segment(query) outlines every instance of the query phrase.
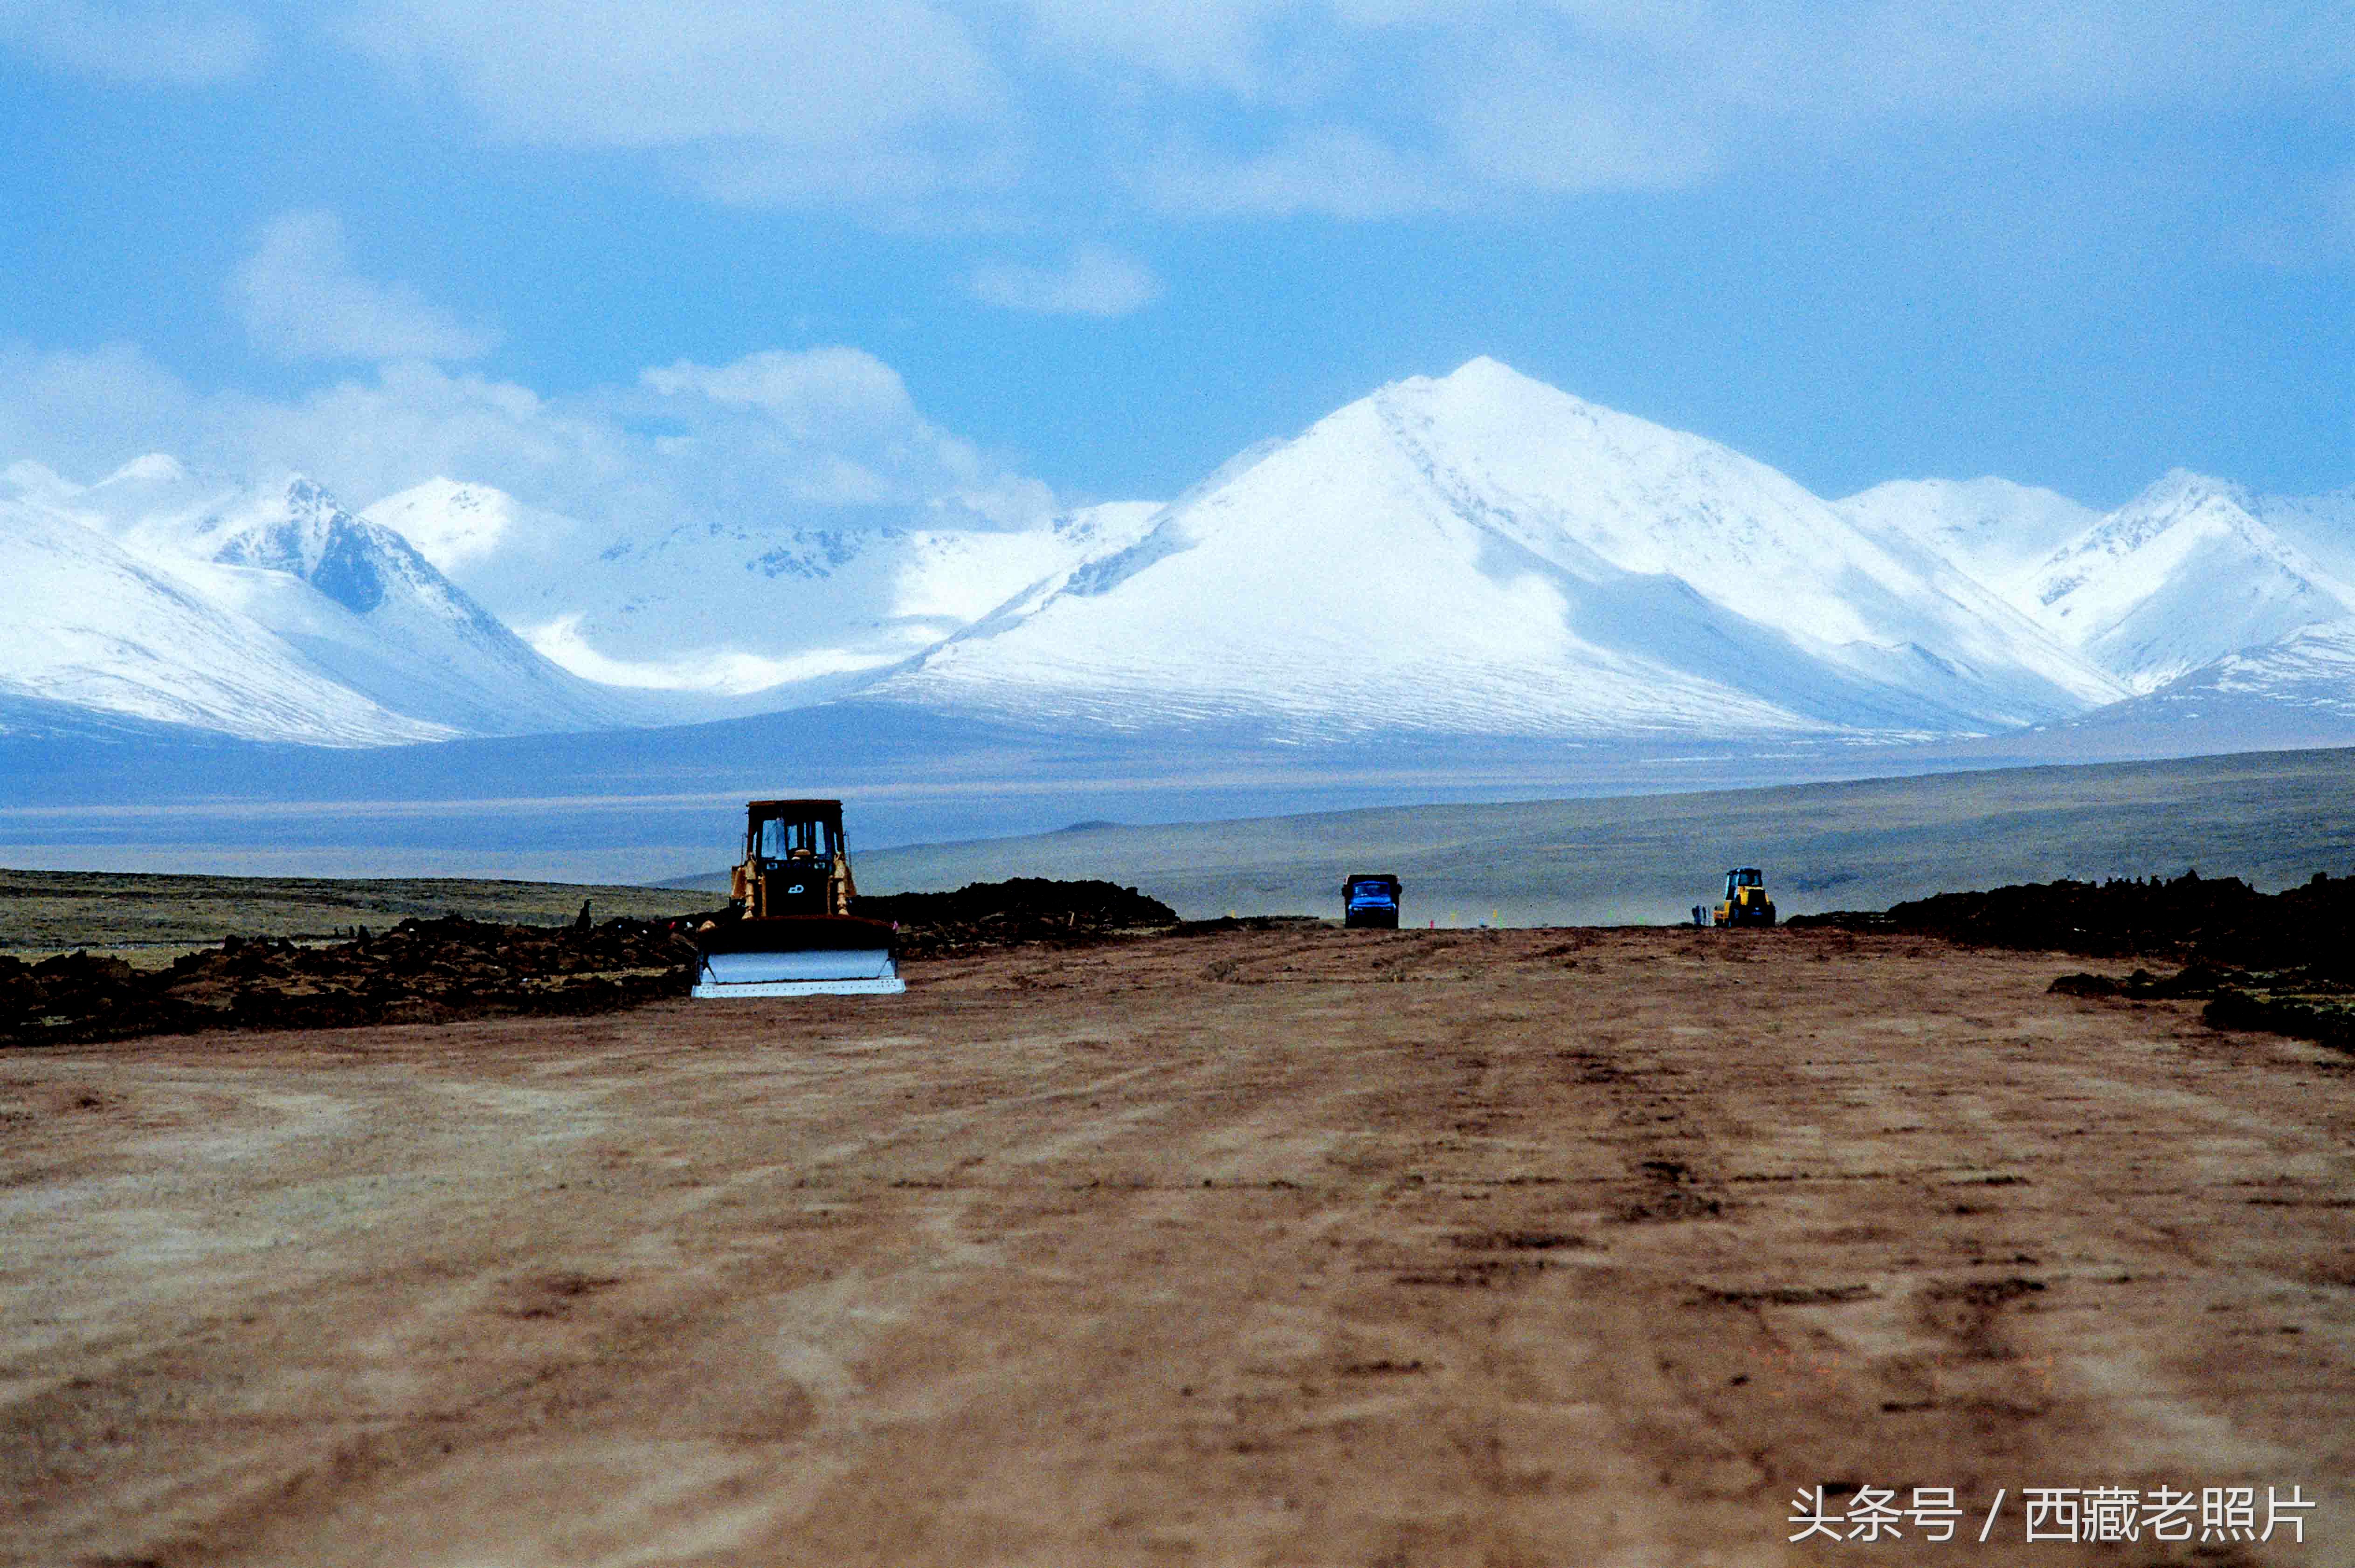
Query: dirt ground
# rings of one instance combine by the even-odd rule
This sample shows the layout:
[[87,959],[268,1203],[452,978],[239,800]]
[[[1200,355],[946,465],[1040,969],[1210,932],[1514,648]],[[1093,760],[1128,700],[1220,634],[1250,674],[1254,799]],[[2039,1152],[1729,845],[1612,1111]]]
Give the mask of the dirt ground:
[[[2049,995],[2083,960],[1832,932],[1300,930],[1209,935],[912,964],[904,999],[663,1003],[610,1016],[143,1041],[0,1054],[0,1560],[30,1564],[1283,1564],[2355,1563],[2355,1057],[2298,1041],[2209,1031],[2191,1004]],[[2298,1486],[2304,1540],[2099,1545],[2026,1542],[2023,1488],[2254,1488],[2256,1522]],[[1888,1489],[1955,1489],[1955,1538],[1790,1542],[1795,1494],[1818,1487],[1844,1521]]]

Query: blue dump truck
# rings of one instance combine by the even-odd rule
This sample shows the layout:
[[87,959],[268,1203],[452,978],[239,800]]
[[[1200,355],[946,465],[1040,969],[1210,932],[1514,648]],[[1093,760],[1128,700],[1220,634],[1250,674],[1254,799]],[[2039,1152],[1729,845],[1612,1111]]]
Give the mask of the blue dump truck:
[[1400,923],[1400,897],[1402,886],[1398,877],[1387,874],[1351,875],[1343,883],[1345,927],[1397,928]]

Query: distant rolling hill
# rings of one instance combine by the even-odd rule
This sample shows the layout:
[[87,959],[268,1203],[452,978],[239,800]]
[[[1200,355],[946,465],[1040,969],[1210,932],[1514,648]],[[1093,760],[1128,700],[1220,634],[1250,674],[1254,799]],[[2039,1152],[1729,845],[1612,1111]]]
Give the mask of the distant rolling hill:
[[870,852],[857,862],[863,892],[947,887],[1013,875],[1098,877],[1136,886],[1195,918],[1231,912],[1334,915],[1345,874],[1391,871],[1404,879],[1408,924],[1583,924],[1677,921],[1713,893],[1729,865],[1761,865],[1783,914],[1875,907],[1932,893],[2070,877],[2171,874],[2239,875],[2265,889],[2355,869],[2355,750],[2338,749],[2072,767],[2047,767],[1694,794],[1380,809],[1149,827],[1090,824],[1043,835]]
[[[2254,775],[2283,780],[2258,820],[2292,861],[2329,840],[2341,786],[2323,752],[2290,753],[2330,736],[2283,734],[2275,756],[2134,768],[2043,768],[2091,752],[2120,762],[2181,732],[2181,720],[2114,736],[2093,726],[1913,747],[1627,747],[1450,741],[1265,746],[1241,735],[1209,746],[1074,737],[881,705],[847,704],[683,728],[475,739],[418,747],[343,749],[213,738],[197,745],[167,727],[0,696],[0,714],[17,733],[0,735],[0,866],[284,875],[501,876],[549,881],[654,882],[720,869],[734,852],[746,798],[815,795],[844,798],[863,870],[890,846],[989,841],[937,869],[1004,863],[1017,840],[1079,821],[1202,823],[1380,810],[1418,817],[1486,802],[1541,800],[1636,823],[1701,791],[1747,789],[1728,800],[1770,800],[1760,789],[1838,779],[1882,780],[1789,797],[1829,811],[1850,788],[1936,800],[1986,769],[2085,781],[2083,802],[2099,815],[2103,780]],[[2204,867],[2202,842],[2235,842],[2229,814],[2183,846]],[[1589,874],[1571,865],[1554,885],[1585,886]],[[1726,853],[1711,836],[1700,861]]]

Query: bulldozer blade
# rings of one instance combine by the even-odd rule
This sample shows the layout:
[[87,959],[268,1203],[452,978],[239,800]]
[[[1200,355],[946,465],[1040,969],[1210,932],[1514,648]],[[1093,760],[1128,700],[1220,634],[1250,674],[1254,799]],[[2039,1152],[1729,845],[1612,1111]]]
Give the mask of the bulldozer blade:
[[693,996],[699,999],[822,995],[900,994],[905,990],[890,947],[890,928],[870,921],[819,916],[741,921],[709,935],[702,943]]
[[703,999],[838,994],[899,994],[906,990],[888,950],[836,949],[769,953],[739,952],[707,955],[692,995]]

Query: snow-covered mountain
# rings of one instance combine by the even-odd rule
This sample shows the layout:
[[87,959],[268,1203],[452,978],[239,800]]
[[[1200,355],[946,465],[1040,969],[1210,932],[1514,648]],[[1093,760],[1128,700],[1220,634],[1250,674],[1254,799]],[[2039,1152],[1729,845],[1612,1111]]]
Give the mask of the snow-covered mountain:
[[309,481],[295,479],[211,518],[189,538],[182,573],[272,628],[332,677],[387,705],[476,735],[610,727],[669,716],[556,667],[464,594],[395,532],[355,517]]
[[[522,545],[541,567],[560,558],[559,551],[579,525],[557,514],[530,508],[496,488],[436,478],[378,502],[361,514],[366,520],[396,532],[444,575],[456,581],[473,575],[470,569]],[[477,586],[502,588],[517,574],[512,569],[493,575]]]
[[1991,477],[1962,482],[1938,480],[1890,482],[1835,503],[1859,524],[1902,536],[1987,588],[2017,603],[2018,591],[2053,552],[2094,525],[2102,514],[2057,493]]
[[197,476],[158,455],[85,486],[20,461],[0,480],[0,727],[81,712],[334,746],[684,722],[860,695],[929,713],[1106,737],[1191,727],[1303,742],[1384,733],[1649,745],[1887,742],[2089,724],[2097,713],[2162,727],[2188,715],[2297,713],[2296,734],[2355,727],[2355,705],[2336,697],[2355,652],[2355,491],[2285,500],[2178,471],[2110,514],[2004,480],[1895,482],[1834,503],[1726,447],[1596,407],[1480,358],[1443,377],[1407,379],[1239,456],[1179,499],[983,517],[750,499],[741,516],[575,519],[477,483],[434,479],[353,513],[297,476],[258,486]]
[[2242,750],[2279,750],[2355,745],[2355,620],[2301,628],[2265,646],[2225,655],[2149,693],[2098,709],[2042,736],[2060,756],[2071,758],[2152,758]]
[[8,612],[0,618],[0,693],[83,709],[200,728],[248,738],[326,745],[383,745],[448,737],[452,728],[389,710],[315,668],[255,619],[215,602],[170,572],[136,558],[103,533],[37,504],[0,498],[0,576]]
[[2045,622],[2137,692],[2148,692],[2238,651],[2263,647],[2305,628],[2355,617],[2355,588],[2256,518],[2254,498],[2236,487],[2177,470],[2055,552],[2024,586]]
[[[197,479],[168,458],[147,457],[86,488],[22,465],[11,472],[19,493],[5,514],[18,550],[46,561],[46,572],[95,573],[115,585],[110,599],[59,582],[39,592],[12,578],[10,629],[16,641],[69,646],[104,615],[109,646],[123,651],[106,672],[114,699],[91,705],[261,738],[370,745],[468,734],[520,734],[662,721],[668,715],[644,702],[587,683],[550,663],[455,588],[399,535],[355,517],[316,485],[299,477],[259,488]],[[0,669],[25,695],[58,696],[65,674],[28,655],[12,656]],[[169,672],[207,671],[218,677],[199,689]]]
[[2261,497],[2235,485],[2178,469],[2109,514],[2096,514],[2054,494],[1993,480],[1888,483],[1838,503],[1845,512],[1919,541],[2008,601],[2134,694],[2154,694],[2229,658],[2268,648],[2310,627],[2330,626],[2355,617],[2355,492],[2313,498]]
[[2355,484],[2328,493],[2307,497],[2258,495],[2251,497],[2256,517],[2264,526],[2321,565],[2340,582],[2355,582]]
[[577,520],[526,507],[495,489],[437,479],[375,503],[366,516],[399,533],[554,662],[585,678],[623,686],[739,696],[761,693],[771,709],[855,689],[1087,559],[1131,544],[1157,507],[1146,502],[1082,507],[1019,529],[930,528],[878,521],[863,526],[782,524],[749,518],[703,520],[636,533],[601,531]]
[[1349,406],[1162,513],[1144,538],[957,635],[874,694],[932,707],[1126,728],[1241,720],[1307,736],[1405,730],[1567,736],[1906,736],[2007,727],[2073,714],[2121,694],[2115,683],[1978,583],[1816,498],[1785,476],[1714,443],[1596,408],[1483,358],[1442,379],[1412,378]]

